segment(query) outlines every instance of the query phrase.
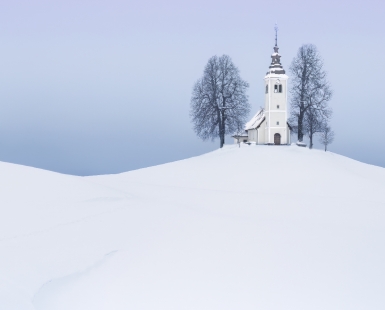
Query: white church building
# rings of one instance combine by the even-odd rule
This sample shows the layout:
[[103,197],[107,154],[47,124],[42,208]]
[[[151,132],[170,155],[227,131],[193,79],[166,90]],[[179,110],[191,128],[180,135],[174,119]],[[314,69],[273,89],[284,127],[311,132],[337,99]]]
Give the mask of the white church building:
[[290,144],[290,131],[291,129],[287,121],[288,117],[288,102],[287,98],[288,86],[288,77],[285,73],[280,61],[280,56],[278,52],[277,36],[275,40],[274,52],[271,57],[272,61],[268,71],[264,78],[265,100],[264,108],[260,109],[250,121],[245,124],[245,133],[240,135],[234,135],[235,143],[242,142],[249,143],[275,145]]

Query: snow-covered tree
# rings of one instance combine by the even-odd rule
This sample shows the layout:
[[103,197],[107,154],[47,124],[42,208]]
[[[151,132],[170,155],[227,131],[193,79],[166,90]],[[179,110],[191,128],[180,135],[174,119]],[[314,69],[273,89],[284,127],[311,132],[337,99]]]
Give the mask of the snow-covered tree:
[[239,127],[245,123],[250,110],[250,106],[248,102],[248,98],[246,91],[249,85],[246,81],[242,80],[239,74],[239,70],[233,63],[229,56],[224,55],[220,57],[214,56],[210,58],[204,70],[203,77],[198,80],[194,86],[192,94],[190,115],[194,126],[194,130],[198,136],[204,140],[211,138],[211,139],[220,138],[220,147],[223,147],[225,140],[225,135],[234,133]]
[[291,94],[291,115],[290,122],[293,128],[296,132],[298,136],[298,141],[303,141],[303,137],[306,132],[304,121],[307,113],[311,108],[311,115],[317,117],[317,121],[327,121],[331,115],[331,110],[328,105],[332,96],[332,92],[329,83],[327,79],[327,75],[323,68],[323,62],[315,45],[309,44],[300,47],[296,56],[291,63],[290,70],[292,79],[290,92]]
[[325,149],[325,153],[327,150],[327,146],[333,142],[334,140],[334,133],[329,126],[325,126],[323,130],[320,135],[320,142],[324,145]]
[[315,109],[310,108],[305,112],[304,123],[303,122],[304,133],[308,134],[309,140],[309,148],[312,149],[313,147],[313,139],[314,135],[323,131],[326,125],[327,120],[324,119],[322,115],[319,115],[318,111]]

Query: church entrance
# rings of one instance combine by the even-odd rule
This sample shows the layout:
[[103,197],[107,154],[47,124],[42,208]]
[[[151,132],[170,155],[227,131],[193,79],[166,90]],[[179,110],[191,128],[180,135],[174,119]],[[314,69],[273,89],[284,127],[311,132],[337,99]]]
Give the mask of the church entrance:
[[281,135],[278,133],[277,132],[274,136],[274,144],[276,145],[280,145],[281,143]]

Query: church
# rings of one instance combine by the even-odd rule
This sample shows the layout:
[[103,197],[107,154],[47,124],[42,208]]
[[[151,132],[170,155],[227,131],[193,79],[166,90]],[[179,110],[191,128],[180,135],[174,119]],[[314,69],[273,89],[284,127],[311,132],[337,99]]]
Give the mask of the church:
[[264,108],[260,109],[249,122],[246,123],[244,133],[240,135],[234,135],[235,143],[241,142],[257,144],[278,145],[286,145],[291,143],[290,140],[291,128],[287,121],[288,117],[288,102],[287,98],[288,86],[288,77],[285,73],[280,61],[281,57],[278,52],[277,39],[277,35],[276,33],[274,52],[271,56],[272,60],[269,70],[264,77],[265,101]]

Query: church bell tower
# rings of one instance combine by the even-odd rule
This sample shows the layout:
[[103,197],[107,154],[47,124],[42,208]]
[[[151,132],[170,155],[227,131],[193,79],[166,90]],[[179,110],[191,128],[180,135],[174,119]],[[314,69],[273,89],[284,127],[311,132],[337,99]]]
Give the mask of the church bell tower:
[[280,60],[281,56],[278,52],[279,49],[277,43],[277,34],[278,28],[275,26],[275,41],[274,52],[271,56],[272,60],[269,70],[264,78],[265,84],[265,119],[266,123],[265,134],[265,144],[290,144],[290,130],[287,123],[288,111],[287,97],[288,85],[288,77],[285,73]]

